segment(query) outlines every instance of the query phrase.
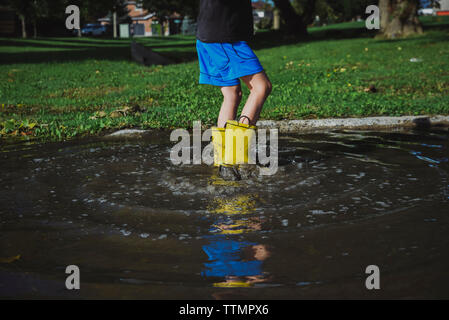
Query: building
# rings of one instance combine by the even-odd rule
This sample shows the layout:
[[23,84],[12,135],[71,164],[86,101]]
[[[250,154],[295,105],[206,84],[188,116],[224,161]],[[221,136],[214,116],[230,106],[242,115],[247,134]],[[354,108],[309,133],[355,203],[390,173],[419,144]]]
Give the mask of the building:
[[[124,4],[126,8],[127,14],[124,16],[118,18],[117,24],[129,24],[130,29],[129,33],[134,36],[156,36],[177,34],[181,32],[182,16],[176,12],[166,18],[166,20],[162,25],[155,13],[148,12],[148,10],[144,9],[139,1],[126,1]],[[108,25],[112,24],[112,14],[97,20],[103,25]]]
[[448,16],[449,14],[449,0],[439,0],[440,8],[439,7],[436,11],[436,15],[439,16]]
[[252,4],[254,23],[256,25],[258,25],[261,21],[265,19],[265,20],[272,21],[273,19],[273,8],[271,5],[264,1],[253,1]]
[[153,27],[159,23],[155,14],[151,13],[146,10],[142,8],[142,4],[135,1],[129,1],[125,3],[128,12],[128,16],[131,20],[131,33],[135,36],[145,36],[160,35],[159,31]]
[[[158,24],[157,18],[154,13],[149,13],[147,10],[143,9],[141,4],[135,1],[127,1],[124,3],[125,7],[126,15],[117,18],[117,24],[129,24],[131,32],[134,36],[151,36],[154,34],[161,34],[155,29],[154,25]],[[112,25],[112,14],[109,14],[108,16],[98,19],[98,22],[104,25]]]

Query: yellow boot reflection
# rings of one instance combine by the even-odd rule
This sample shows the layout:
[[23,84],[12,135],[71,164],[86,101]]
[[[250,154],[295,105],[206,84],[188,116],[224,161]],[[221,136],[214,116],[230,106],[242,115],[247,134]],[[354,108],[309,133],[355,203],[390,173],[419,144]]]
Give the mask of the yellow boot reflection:
[[[241,195],[233,198],[219,198],[215,199],[214,204],[210,211],[217,214],[223,214],[227,216],[240,215],[248,215],[255,212],[256,200],[249,195]],[[216,234],[239,234],[244,232],[248,232],[261,229],[260,219],[256,217],[248,217],[250,218],[228,219],[227,223],[222,222],[212,225],[219,230]]]
[[211,231],[213,235],[208,237],[211,243],[202,247],[209,258],[201,275],[207,277],[216,277],[224,279],[224,281],[214,283],[214,287],[249,287],[254,284],[266,281],[266,275],[262,270],[262,262],[270,256],[270,254],[265,245],[235,239],[234,235],[241,234],[262,229],[260,218],[252,215],[256,212],[257,198],[253,195],[247,194],[230,197],[216,198],[211,204],[208,209],[212,214],[216,214],[218,219],[211,227]]

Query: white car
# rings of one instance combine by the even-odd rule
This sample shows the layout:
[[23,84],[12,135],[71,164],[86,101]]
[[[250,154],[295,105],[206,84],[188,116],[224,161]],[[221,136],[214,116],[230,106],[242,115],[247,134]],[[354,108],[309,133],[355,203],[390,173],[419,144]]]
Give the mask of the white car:
[[435,14],[435,10],[432,8],[423,8],[418,10],[418,15],[433,15]]

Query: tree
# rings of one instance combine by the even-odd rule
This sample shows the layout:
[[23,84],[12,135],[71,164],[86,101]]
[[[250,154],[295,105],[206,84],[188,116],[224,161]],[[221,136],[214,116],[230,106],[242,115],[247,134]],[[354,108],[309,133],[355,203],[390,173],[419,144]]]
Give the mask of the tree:
[[112,21],[113,33],[113,37],[116,38],[117,36],[117,16],[121,16],[126,13],[125,2],[124,0],[98,0],[95,2],[97,6],[96,9],[96,13],[102,16],[106,16],[105,15],[109,16]]
[[327,4],[331,7],[333,12],[334,12],[337,19],[335,20],[340,22],[352,20],[358,16],[364,16],[366,7],[374,3],[372,0],[326,0]]
[[379,0],[380,18],[381,29],[380,34],[389,39],[407,36],[413,34],[419,34],[423,32],[422,26],[417,15],[417,10],[419,7],[419,0]]
[[[125,0],[64,0],[64,6],[73,5],[77,5],[80,10],[80,17],[82,22],[93,22],[100,18],[109,15],[112,19],[115,12],[118,16],[125,14]],[[81,36],[81,32],[82,31],[78,30],[78,36]],[[60,0],[50,0],[53,1],[58,1],[62,3]]]
[[[199,4],[199,0],[142,0],[142,4],[144,8],[151,12],[155,13],[157,17],[161,24],[165,27],[169,16],[176,12],[177,13],[185,16],[196,17],[198,13]],[[163,33],[163,30],[160,31]]]
[[142,0],[143,7],[151,12],[153,12],[162,20],[176,12],[182,15],[187,15],[192,17],[196,17],[198,13],[199,4],[199,0]]
[[50,4],[48,0],[31,0],[29,4],[29,9],[28,14],[32,23],[33,27],[33,37],[36,38],[38,33],[37,27],[38,21],[46,17],[48,17],[49,13],[49,4]]
[[21,23],[21,28],[22,38],[27,38],[27,34],[26,25],[27,17],[29,14],[30,8],[30,4],[31,0],[4,0],[0,2],[0,3],[10,8],[15,11],[18,16]]
[[312,22],[315,10],[315,0],[294,0],[294,7],[289,0],[273,0],[276,7],[279,11],[284,26],[284,30],[289,34],[292,34],[300,36],[307,36],[307,25]]

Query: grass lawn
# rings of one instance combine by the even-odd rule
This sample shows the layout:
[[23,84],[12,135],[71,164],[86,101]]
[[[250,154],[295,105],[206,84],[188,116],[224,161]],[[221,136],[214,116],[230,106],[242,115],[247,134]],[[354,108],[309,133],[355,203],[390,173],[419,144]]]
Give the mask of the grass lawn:
[[[49,139],[61,139],[88,134],[97,134],[107,129],[131,127],[154,128],[191,127],[194,120],[200,120],[207,125],[215,124],[221,102],[221,94],[217,88],[198,85],[199,72],[196,57],[194,36],[173,36],[162,38],[140,38],[138,41],[174,59],[178,63],[168,66],[145,67],[130,61],[130,40],[115,40],[96,38],[45,38],[35,39],[0,38],[0,136],[31,136]],[[449,114],[449,17],[427,17],[423,19],[426,28],[426,35],[390,41],[374,39],[374,33],[364,29],[363,23],[349,23],[310,29],[311,37],[306,41],[299,41],[271,32],[259,32],[253,45],[273,84],[273,91],[260,116],[264,119],[290,119],[390,115]]]

